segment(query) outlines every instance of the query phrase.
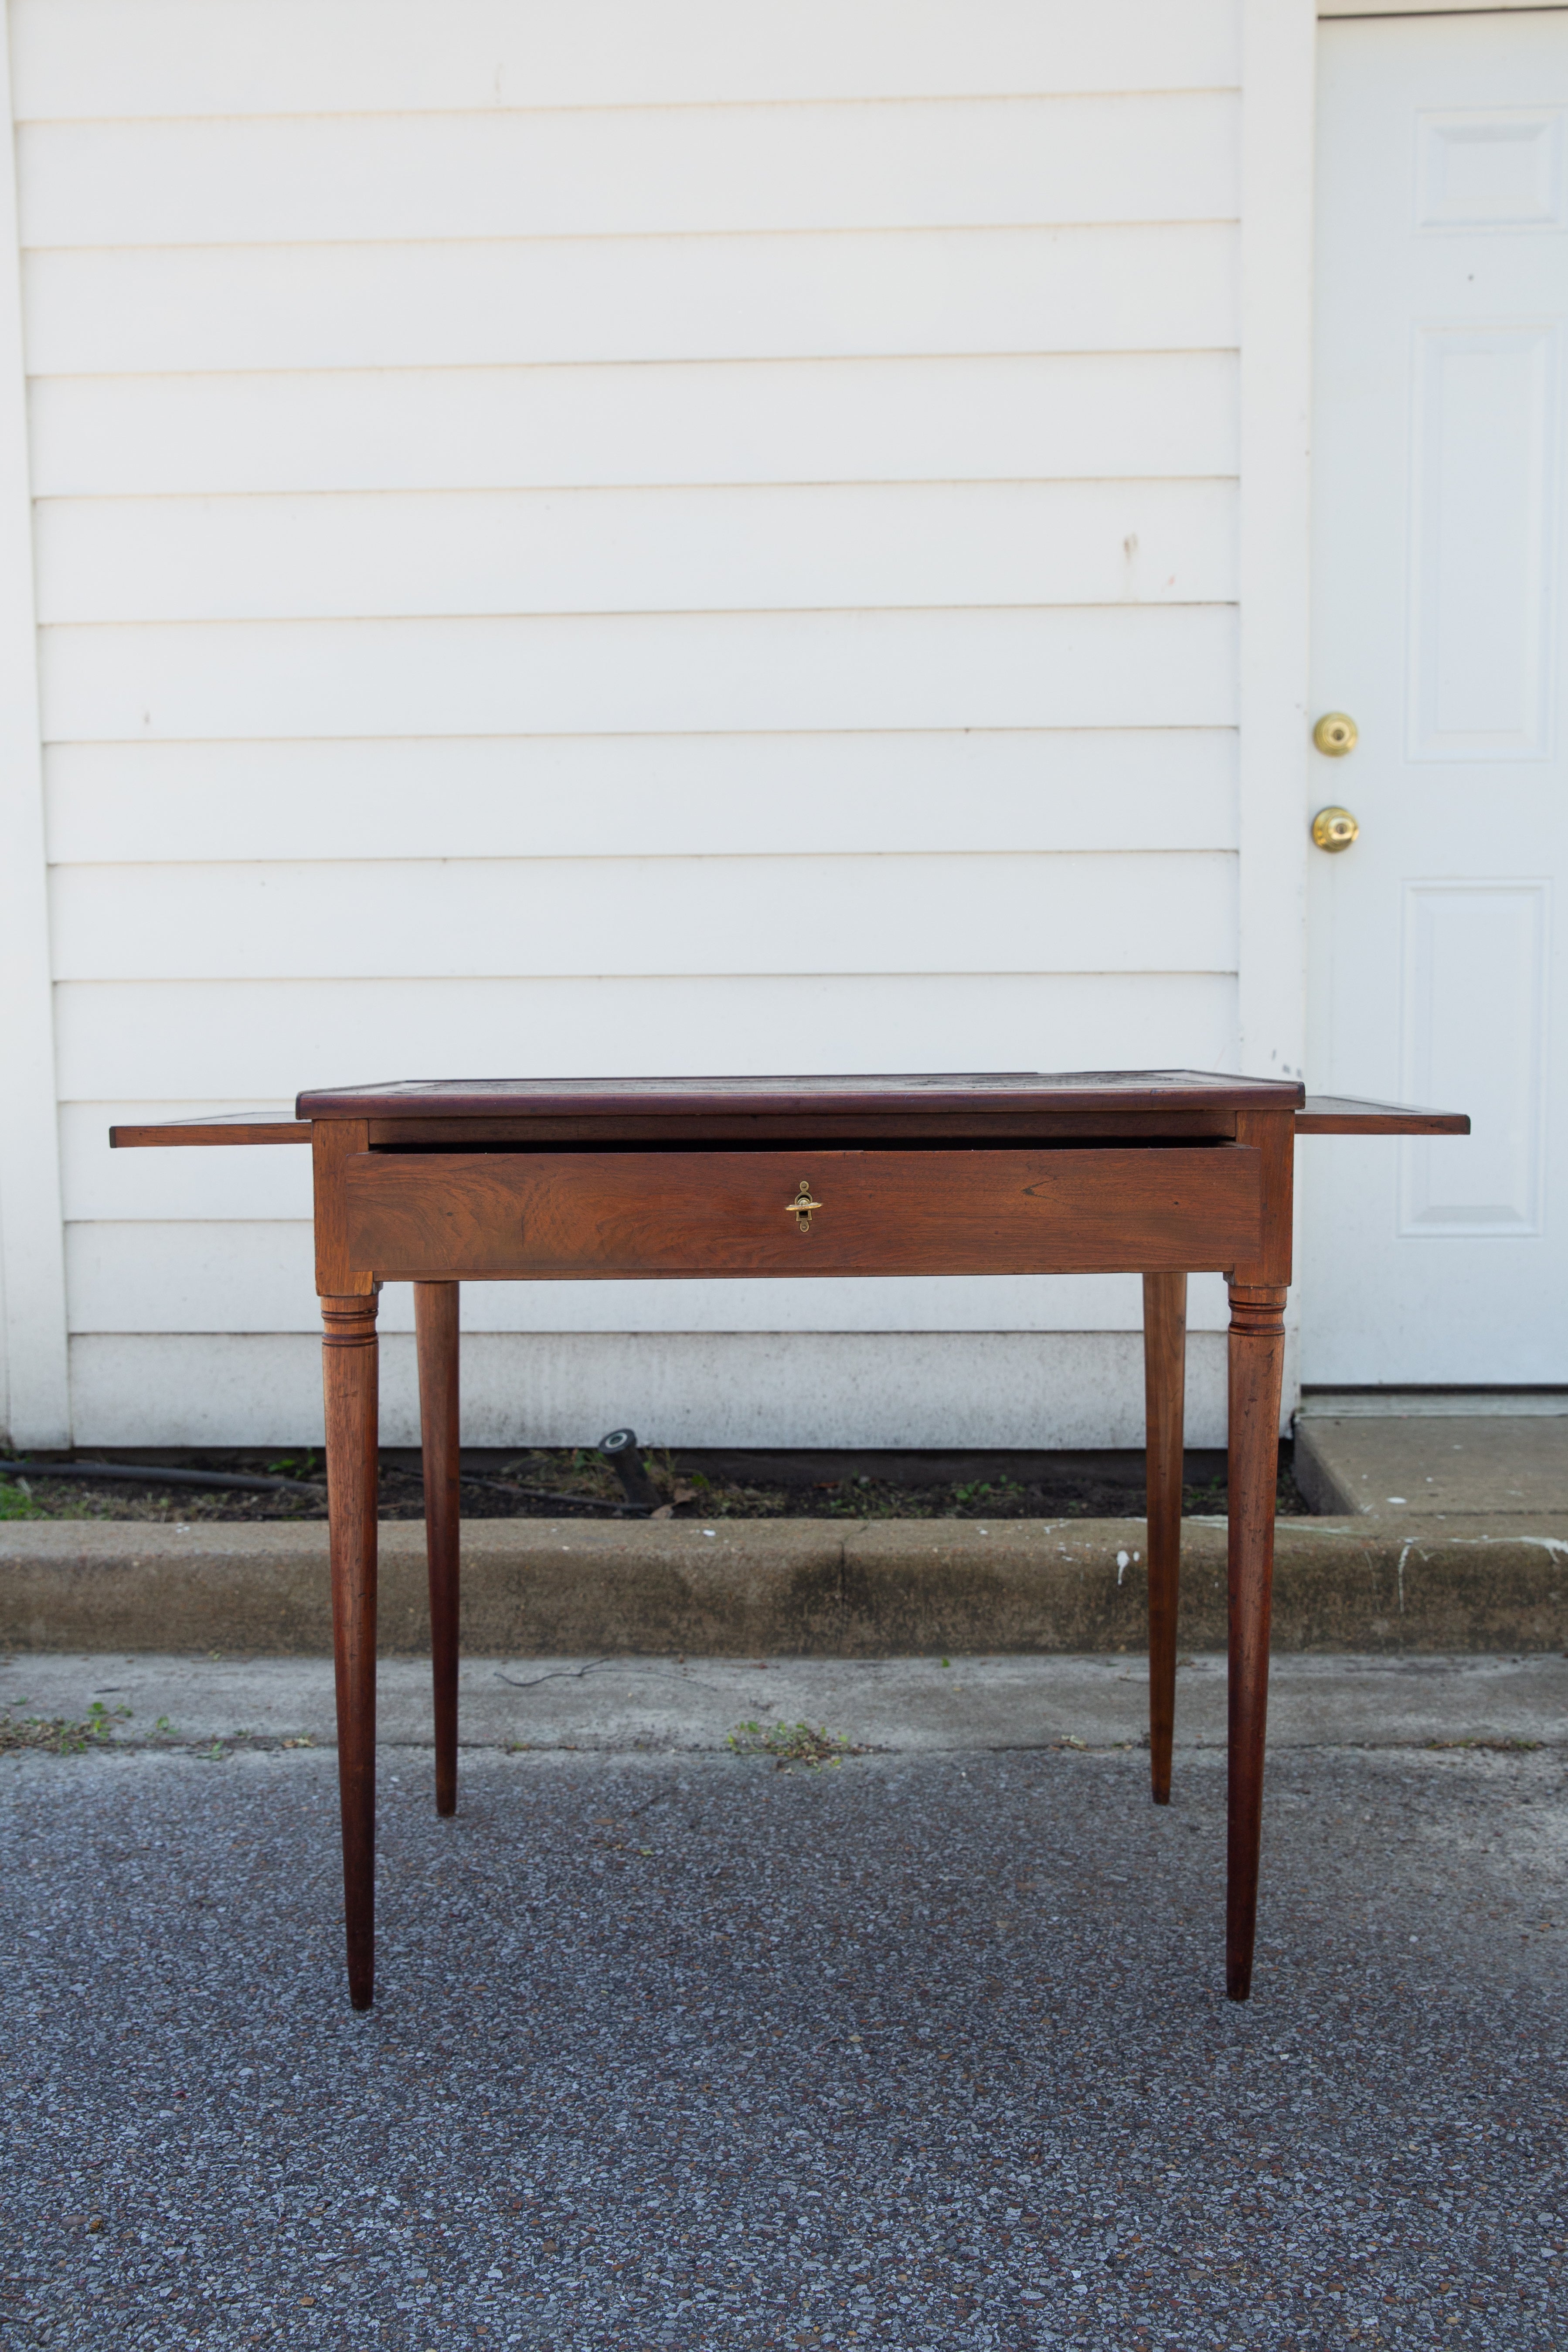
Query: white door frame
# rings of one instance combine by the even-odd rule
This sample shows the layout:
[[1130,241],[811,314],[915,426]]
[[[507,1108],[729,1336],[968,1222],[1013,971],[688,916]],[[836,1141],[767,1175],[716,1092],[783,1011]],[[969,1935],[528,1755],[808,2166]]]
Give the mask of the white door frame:
[[1310,627],[1311,303],[1315,35],[1314,0],[1242,0],[1241,336],[1240,381],[1238,1067],[1258,1076],[1300,1077],[1304,1064],[1309,763],[1307,694]]

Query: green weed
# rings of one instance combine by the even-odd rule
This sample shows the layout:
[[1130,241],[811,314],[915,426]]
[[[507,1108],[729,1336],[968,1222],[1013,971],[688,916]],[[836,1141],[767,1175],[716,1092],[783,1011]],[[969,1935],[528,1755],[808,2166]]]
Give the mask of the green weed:
[[34,1748],[63,1755],[85,1752],[89,1744],[103,1744],[112,1739],[116,1722],[129,1718],[132,1711],[127,1706],[108,1710],[100,1701],[93,1701],[84,1718],[15,1717],[8,1714],[0,1717],[0,1751]]
[[320,1457],[312,1448],[300,1454],[285,1454],[265,1465],[267,1475],[289,1477],[302,1481],[319,1479],[321,1475],[318,1467]]
[[772,1756],[778,1769],[787,1769],[797,1764],[810,1770],[839,1764],[844,1757],[866,1753],[865,1749],[851,1743],[846,1736],[829,1733],[825,1727],[802,1722],[764,1726],[752,1720],[738,1725],[728,1736],[728,1745],[734,1753]]
[[30,1486],[26,1479],[0,1478],[0,1519],[8,1521],[38,1519],[48,1516],[44,1507],[34,1498]]
[[1542,1747],[1542,1741],[1511,1737],[1499,1738],[1478,1737],[1456,1739],[1432,1739],[1426,1743],[1428,1749],[1438,1750],[1469,1749],[1505,1753],[1534,1752]]

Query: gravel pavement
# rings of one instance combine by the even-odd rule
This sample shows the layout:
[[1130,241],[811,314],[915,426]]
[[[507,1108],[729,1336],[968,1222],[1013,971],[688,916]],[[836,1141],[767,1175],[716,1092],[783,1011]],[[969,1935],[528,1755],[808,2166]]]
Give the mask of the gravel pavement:
[[908,2347],[1482,2346],[1520,2352],[1568,2341],[1563,1993],[1568,1928],[1568,1779],[1563,1750],[1292,1748],[1272,1766],[1257,1993],[1242,2009],[1221,1997],[1224,1757],[1184,1754],[1173,1807],[1153,1810],[1137,1749],[881,1752],[815,1772],[725,1754],[467,1753],[459,1817],[437,1822],[418,1750],[384,1756],[379,2004],[356,2017],[342,1991],[332,1755],[276,1747],[215,1759],[153,1749],[1,1756],[6,2140],[0,2202],[0,2346],[385,2347]]

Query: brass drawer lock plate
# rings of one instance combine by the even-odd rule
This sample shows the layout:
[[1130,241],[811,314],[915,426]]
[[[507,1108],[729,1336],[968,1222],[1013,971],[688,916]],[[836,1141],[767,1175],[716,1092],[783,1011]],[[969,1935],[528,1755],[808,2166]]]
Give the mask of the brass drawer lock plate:
[[786,1213],[795,1216],[798,1230],[804,1234],[811,1232],[811,1216],[813,1211],[822,1208],[824,1204],[813,1199],[809,1180],[802,1179],[796,1195],[786,1207]]

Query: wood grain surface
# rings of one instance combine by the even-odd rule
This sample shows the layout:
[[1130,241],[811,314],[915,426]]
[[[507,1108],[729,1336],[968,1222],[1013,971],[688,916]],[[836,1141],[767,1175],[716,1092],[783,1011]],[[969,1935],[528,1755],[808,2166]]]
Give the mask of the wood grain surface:
[[468,1116],[544,1116],[588,1118],[647,1116],[714,1117],[733,1113],[847,1116],[894,1112],[1005,1113],[1100,1108],[1121,1112],[1296,1108],[1304,1097],[1299,1083],[1185,1070],[801,1076],[674,1076],[411,1081],[302,1091],[295,1107],[300,1118]]
[[368,1140],[364,1121],[342,1120],[316,1122],[312,1129],[313,1222],[317,1290],[322,1297],[368,1293],[374,1287],[370,1273],[355,1271],[347,1234],[343,1171],[348,1160],[366,1151]]
[[1237,1114],[1237,1133],[1239,1145],[1256,1148],[1261,1155],[1262,1229],[1256,1257],[1237,1257],[1227,1268],[1231,1283],[1288,1286],[1291,1278],[1293,1227],[1294,1125],[1292,1116],[1276,1111],[1243,1110]]
[[457,1808],[460,1542],[459,1333],[459,1285],[451,1282],[414,1286],[431,1633],[437,1811],[449,1816]]
[[1404,1135],[1443,1134],[1464,1136],[1470,1133],[1469,1115],[1332,1096],[1308,1095],[1295,1119],[1297,1134]]
[[1226,1108],[1154,1109],[1071,1103],[1043,1110],[1030,1108],[1002,1111],[928,1110],[755,1112],[742,1106],[722,1113],[604,1114],[592,1111],[569,1115],[373,1117],[367,1121],[371,1145],[472,1150],[483,1145],[599,1144],[746,1145],[777,1143],[789,1148],[929,1141],[1001,1145],[1075,1139],[1116,1144],[1131,1140],[1234,1139],[1237,1112]]
[[344,1919],[351,2001],[355,2009],[367,2008],[374,1998],[374,1948],[375,1682],[377,1637],[377,1479],[378,1357],[375,1297],[322,1297],[323,1366],[340,1797],[345,1906]]
[[[579,1099],[573,1108],[475,1110],[447,1101],[444,1083],[418,1090],[421,1099],[371,1118],[372,1144],[567,1142],[613,1135],[616,1140],[738,1139],[742,1125],[748,1139],[788,1141],[805,1115],[815,1135],[830,1143],[952,1134],[1001,1141],[1029,1134],[1107,1136],[1152,1113],[1163,1134],[1184,1138],[1234,1133],[1235,1098],[1215,1090],[1204,1102],[1176,1105],[1170,1091],[1068,1086],[1047,1106],[1028,1097],[1021,1085],[983,1078],[985,1107],[942,1108],[931,1097],[883,1108],[758,1108],[752,1080],[735,1085],[725,1110],[688,1108],[682,1099],[635,1111],[625,1108],[626,1082],[605,1082],[616,1107]],[[391,1088],[369,1088],[301,1097],[311,1111],[293,1120],[258,1119],[247,1114],[223,1114],[187,1120],[114,1124],[110,1129],[110,1148],[300,1144],[310,1141],[311,1118],[331,1116],[339,1103],[390,1097]],[[1298,1135],[1469,1135],[1468,1114],[1310,1094],[1295,1113]],[[426,1108],[423,1097],[440,1088],[441,1102]],[[550,1082],[549,1090],[558,1100],[563,1082]]]
[[1184,1383],[1187,1282],[1184,1273],[1146,1274],[1143,1279],[1150,1673],[1150,1735],[1152,1796],[1155,1803],[1170,1802],[1174,1716],[1184,1460]]
[[1226,1985],[1228,1998],[1239,2001],[1249,1997],[1254,1958],[1264,1780],[1279,1418],[1284,1352],[1284,1286],[1232,1283],[1229,1286],[1227,1532],[1228,1536],[1227,1873]]
[[[356,1153],[342,1162],[345,1225],[333,1267],[353,1268],[353,1286],[376,1279],[782,1276],[862,1274],[1222,1270],[1257,1258],[1263,1245],[1262,1153],[1232,1144],[1162,1149],[947,1151]],[[804,1181],[818,1203],[805,1232],[788,1206]]]
[[222,1114],[212,1117],[173,1122],[114,1124],[108,1130],[110,1149],[191,1146],[309,1144],[312,1134],[310,1120],[258,1119],[248,1114]]

